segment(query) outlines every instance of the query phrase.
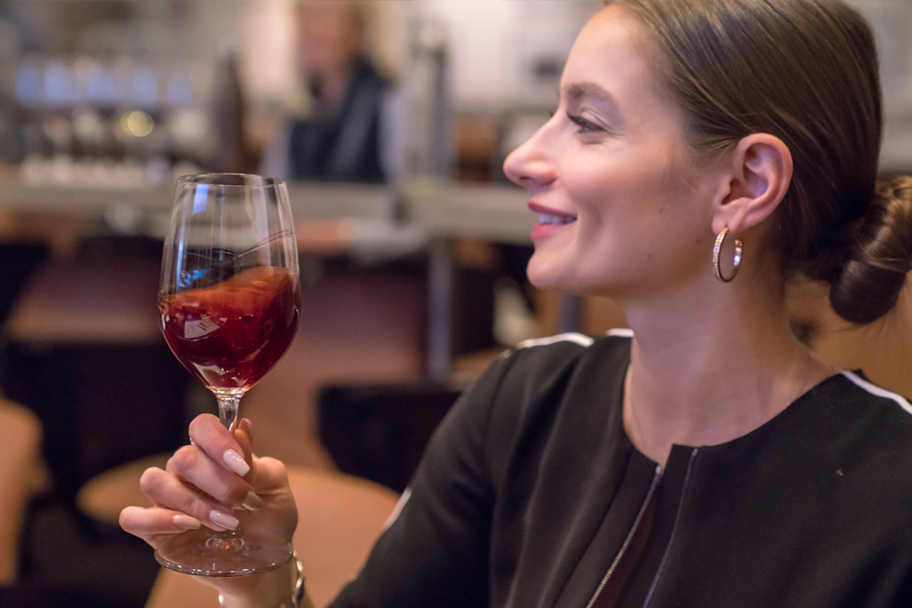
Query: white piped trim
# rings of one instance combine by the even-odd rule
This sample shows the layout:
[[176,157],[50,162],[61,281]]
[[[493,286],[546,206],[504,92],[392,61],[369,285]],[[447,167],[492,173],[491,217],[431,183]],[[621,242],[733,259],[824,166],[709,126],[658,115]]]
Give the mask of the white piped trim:
[[594,339],[588,336],[574,332],[567,332],[548,337],[531,339],[520,342],[516,346],[517,349],[554,344],[560,342],[572,342],[587,347],[593,345]]
[[410,499],[412,492],[410,487],[407,487],[403,492],[393,510],[384,523],[383,528],[385,530],[391,526],[398,518],[409,499]]
[[607,331],[605,335],[616,337],[634,338],[634,331],[630,328],[614,328]]
[[903,397],[897,394],[877,386],[863,379],[853,372],[847,371],[843,371],[841,374],[863,389],[877,396],[893,400],[902,408],[912,415],[912,405]]

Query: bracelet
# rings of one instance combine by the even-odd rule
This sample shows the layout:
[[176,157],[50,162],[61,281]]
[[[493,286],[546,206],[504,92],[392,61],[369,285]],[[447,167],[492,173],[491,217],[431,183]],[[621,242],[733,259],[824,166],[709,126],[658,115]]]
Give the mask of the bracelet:
[[291,559],[294,561],[296,572],[296,580],[292,590],[292,608],[298,608],[305,594],[305,585],[306,577],[304,573],[303,564],[294,551]]
[[[295,552],[293,552],[292,559],[295,566],[295,580],[291,594],[291,604],[283,603],[277,608],[299,608],[305,594],[305,586],[306,576],[305,576],[302,563]],[[219,606],[224,608],[224,600],[221,594],[219,594]]]

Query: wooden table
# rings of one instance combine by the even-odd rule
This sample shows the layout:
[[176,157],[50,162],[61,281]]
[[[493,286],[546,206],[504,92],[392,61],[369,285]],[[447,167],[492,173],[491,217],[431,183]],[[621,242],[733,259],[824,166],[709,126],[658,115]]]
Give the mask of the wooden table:
[[158,327],[157,299],[160,262],[156,259],[126,259],[109,256],[94,256],[80,259],[55,261],[41,268],[26,287],[10,316],[6,329],[8,340],[38,344],[71,343],[123,343],[160,342],[161,336]]

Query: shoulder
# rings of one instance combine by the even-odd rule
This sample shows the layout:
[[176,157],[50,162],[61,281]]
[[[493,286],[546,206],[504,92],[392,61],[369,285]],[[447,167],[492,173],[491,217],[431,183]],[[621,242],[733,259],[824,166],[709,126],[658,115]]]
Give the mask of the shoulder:
[[805,446],[816,445],[828,455],[845,463],[855,463],[856,467],[865,470],[868,478],[890,477],[898,471],[907,469],[912,459],[912,406],[906,398],[877,386],[858,373],[845,371],[829,379],[814,389],[812,398],[802,410],[802,419],[797,426]]
[[861,398],[872,401],[892,410],[897,414],[903,417],[908,416],[912,417],[912,405],[907,398],[896,393],[885,389],[870,382],[861,374],[856,372],[844,371],[841,375],[844,379],[856,387]]
[[553,336],[523,341],[501,354],[472,386],[469,391],[489,390],[488,398],[502,395],[511,398],[519,392],[527,396],[552,389],[556,386],[567,383],[571,376],[576,376],[593,365],[602,370],[626,367],[629,362],[630,345],[632,334],[624,331],[612,331],[605,335],[592,337],[576,333],[564,333]]
[[846,416],[855,419],[887,420],[912,425],[912,405],[907,398],[878,386],[871,382],[859,372],[844,371],[819,385],[814,391],[818,401],[823,404],[828,411],[837,416]]
[[542,395],[547,394],[553,399],[572,385],[607,382],[612,370],[617,370],[621,377],[629,362],[632,333],[625,331],[612,331],[605,335],[592,337],[576,333],[566,333],[521,342],[501,354],[475,382],[467,388],[463,396],[463,401],[483,402],[486,410],[503,407],[509,410],[525,410],[531,402],[540,402]]
[[892,438],[903,443],[912,454],[912,406],[907,398],[873,384],[860,373],[844,371],[823,385],[817,395],[819,400],[834,417],[848,421],[857,429],[866,431],[865,435],[874,435],[877,442]]
[[502,355],[468,391],[470,400],[483,400],[492,426],[508,434],[518,432],[527,427],[542,424],[548,428],[554,428],[547,422],[564,410],[574,410],[575,416],[590,417],[604,411],[587,405],[620,391],[629,361],[632,334],[628,332],[611,332],[606,335],[593,337],[570,333],[522,342]]
[[[815,415],[808,422],[804,435],[804,445],[809,447],[823,466],[817,479],[828,479],[840,493],[832,501],[843,505],[838,511],[844,513],[865,513],[876,503],[883,530],[908,530],[906,515],[912,507],[912,477],[909,472],[912,461],[912,406],[906,398],[875,385],[858,373],[844,372],[828,380],[827,386],[821,388]],[[827,464],[830,468],[829,475],[824,469]]]
[[613,330],[601,336],[588,336],[577,333],[564,333],[553,336],[523,341],[504,353],[503,357],[521,369],[540,366],[561,365],[575,366],[591,359],[598,359],[602,365],[610,362],[605,359],[616,359],[617,363],[625,366],[629,357],[631,340],[633,335],[630,330]]

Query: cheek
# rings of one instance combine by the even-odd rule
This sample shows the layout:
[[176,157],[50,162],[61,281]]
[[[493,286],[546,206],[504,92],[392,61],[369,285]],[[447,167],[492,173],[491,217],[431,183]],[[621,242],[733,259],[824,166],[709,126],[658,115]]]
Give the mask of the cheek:
[[609,201],[619,198],[629,186],[630,176],[626,176],[612,164],[607,164],[603,160],[582,158],[571,164],[564,170],[564,182],[569,196],[581,216],[600,215],[608,210]]
[[632,148],[620,146],[611,150],[602,148],[575,154],[573,159],[562,167],[564,185],[581,219],[580,231],[589,236],[595,231],[608,229],[619,223],[625,231],[638,233],[642,230],[658,229],[674,231],[676,223],[695,212],[698,202],[706,198],[697,187],[696,170],[692,163],[684,162],[681,151],[664,141],[657,141]]
[[599,232],[608,230],[613,232],[613,227],[620,225],[636,232],[640,231],[638,224],[658,209],[660,192],[656,183],[656,176],[629,166],[607,165],[603,162],[587,166],[582,163],[574,168],[573,179],[567,183],[568,193],[573,200],[580,220],[579,232],[589,238],[597,238]]

